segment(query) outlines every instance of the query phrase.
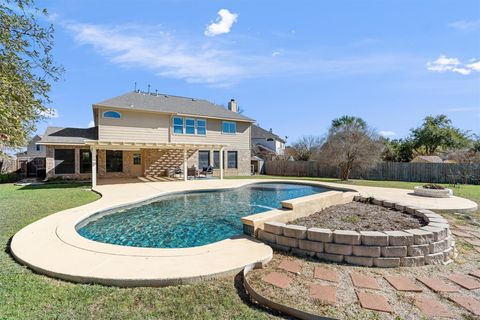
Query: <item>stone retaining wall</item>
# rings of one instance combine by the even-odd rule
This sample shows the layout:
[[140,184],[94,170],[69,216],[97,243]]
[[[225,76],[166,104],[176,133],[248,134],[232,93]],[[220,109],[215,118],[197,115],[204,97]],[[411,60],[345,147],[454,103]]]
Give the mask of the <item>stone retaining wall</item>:
[[[372,199],[373,204],[395,209],[421,218],[428,224],[418,229],[391,231],[368,231],[334,230],[318,228],[307,228],[303,226],[287,224],[282,222],[267,222],[256,232],[256,237],[278,250],[287,251],[300,255],[315,257],[322,260],[337,262],[344,262],[355,265],[374,267],[396,267],[403,266],[407,267],[420,266],[427,264],[446,264],[454,254],[454,240],[451,234],[448,223],[443,217],[431,211],[379,199]],[[366,202],[368,198],[357,195],[353,200]]]

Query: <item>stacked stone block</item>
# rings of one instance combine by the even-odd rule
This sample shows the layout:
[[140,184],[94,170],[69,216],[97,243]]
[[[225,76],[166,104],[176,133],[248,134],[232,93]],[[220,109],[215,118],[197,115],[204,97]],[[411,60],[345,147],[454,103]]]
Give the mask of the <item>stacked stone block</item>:
[[[441,216],[431,211],[379,199],[369,199],[372,203],[417,216],[424,220],[427,224],[420,228],[416,229],[392,231],[368,231],[334,230],[319,228],[308,228],[301,226],[276,222],[266,222],[263,229],[258,229],[257,238],[267,243],[276,249],[291,252],[299,255],[315,257],[319,259],[335,262],[344,262],[355,265],[374,267],[411,267],[429,264],[443,264],[448,263],[455,252],[453,239],[449,229],[448,222]],[[359,201],[367,201],[366,197],[357,196],[354,200]]]

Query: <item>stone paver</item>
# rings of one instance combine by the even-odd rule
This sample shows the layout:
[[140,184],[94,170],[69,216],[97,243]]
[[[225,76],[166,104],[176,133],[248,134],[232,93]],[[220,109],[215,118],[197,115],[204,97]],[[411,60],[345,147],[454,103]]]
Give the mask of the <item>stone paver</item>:
[[469,274],[475,277],[480,278],[480,269],[476,269],[478,270],[471,271]]
[[423,291],[420,287],[416,285],[413,281],[406,277],[402,276],[385,276],[385,278],[396,290],[401,291],[406,291],[419,292]]
[[479,247],[480,247],[480,239],[472,238],[467,238],[463,240],[469,243],[474,246]]
[[380,290],[380,288],[375,278],[368,276],[366,276],[356,272],[351,272],[350,275],[352,282],[355,287],[362,288],[372,289],[376,290]]
[[337,271],[333,269],[319,266],[316,266],[314,272],[314,278],[333,282],[338,282],[339,280],[339,275]]
[[443,281],[437,278],[422,277],[418,277],[417,280],[419,281],[435,292],[458,292],[459,290],[455,287],[451,286],[447,284]]
[[464,232],[460,230],[454,229],[451,230],[451,231],[453,235],[460,237],[467,238],[474,238],[474,236],[468,233]]
[[477,316],[480,316],[480,301],[472,297],[462,296],[451,296],[450,299],[459,305],[466,309],[472,313]]
[[429,317],[453,317],[453,314],[444,306],[437,300],[432,298],[420,297],[415,300],[415,305],[420,309],[423,314]]
[[313,284],[310,286],[309,297],[327,303],[334,305],[336,302],[336,287],[331,285],[325,285]]
[[392,308],[388,302],[385,297],[377,294],[366,293],[362,292],[357,292],[357,295],[361,305],[363,308],[372,310],[376,311],[387,312],[393,312]]
[[262,279],[263,281],[271,284],[275,286],[279,287],[283,289],[289,286],[289,285],[293,280],[289,277],[283,274],[276,272],[271,272]]
[[448,279],[456,283],[466,289],[471,290],[479,289],[480,287],[480,282],[475,279],[475,278],[460,274],[453,274],[448,277]]
[[284,260],[279,264],[278,268],[285,270],[289,272],[295,273],[299,273],[301,269],[302,265],[302,264],[300,261],[296,260]]

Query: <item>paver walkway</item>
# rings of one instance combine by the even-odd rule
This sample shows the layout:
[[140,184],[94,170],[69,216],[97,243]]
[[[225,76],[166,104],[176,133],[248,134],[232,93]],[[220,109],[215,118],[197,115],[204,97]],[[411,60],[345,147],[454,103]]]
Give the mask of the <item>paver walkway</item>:
[[387,276],[385,277],[384,277],[396,290],[401,291],[422,292],[423,290],[412,281],[408,278],[403,276]]
[[272,272],[263,278],[263,282],[264,281],[273,285],[279,287],[283,289],[289,286],[289,285],[293,280],[287,276],[277,272]]
[[415,300],[415,304],[422,312],[424,314],[429,317],[453,317],[453,314],[445,307],[438,301],[436,299],[423,297],[420,297]]
[[452,286],[437,278],[421,277],[420,277],[416,279],[421,282],[426,286],[435,292],[459,292],[458,288]]
[[357,295],[361,305],[363,308],[377,311],[386,312],[393,312],[392,308],[386,299],[386,298],[381,295],[362,292],[357,292]]
[[314,271],[314,278],[332,282],[338,282],[339,278],[339,276],[338,272],[334,269],[325,267],[317,266]]
[[480,301],[476,299],[471,297],[459,296],[451,296],[450,299],[458,304],[472,313],[477,316],[480,316]]
[[334,305],[336,302],[336,288],[337,287],[330,285],[311,284],[309,294],[311,298],[327,303]]
[[460,274],[453,274],[448,277],[449,281],[450,280],[465,288],[465,289],[472,290],[479,289],[480,287],[480,282],[475,279],[472,277],[467,276]]
[[352,282],[355,287],[362,288],[377,290],[381,290],[377,282],[374,277],[364,275],[356,272],[351,272],[350,275]]
[[284,260],[280,263],[279,268],[293,273],[299,273],[301,269],[302,265],[302,264],[300,261],[296,260]]

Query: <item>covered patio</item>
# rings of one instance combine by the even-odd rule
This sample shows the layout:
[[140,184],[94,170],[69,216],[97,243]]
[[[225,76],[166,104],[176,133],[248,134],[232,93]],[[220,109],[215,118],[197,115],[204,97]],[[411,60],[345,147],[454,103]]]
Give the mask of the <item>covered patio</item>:
[[[117,179],[118,183],[133,182],[152,182],[182,180],[187,181],[189,177],[197,176],[195,169],[198,163],[198,153],[201,149],[208,157],[207,162],[215,167],[215,175],[222,180],[224,175],[224,161],[224,149],[226,144],[173,143],[129,142],[88,140],[84,143],[91,148],[91,173],[92,187],[96,186],[101,180],[111,180],[114,184]],[[117,161],[121,164],[115,163],[115,153],[112,160],[107,158],[115,152],[119,154]],[[121,169],[115,173],[115,165]]]

